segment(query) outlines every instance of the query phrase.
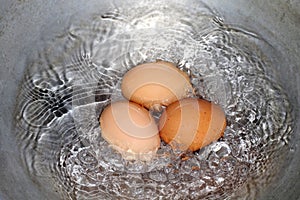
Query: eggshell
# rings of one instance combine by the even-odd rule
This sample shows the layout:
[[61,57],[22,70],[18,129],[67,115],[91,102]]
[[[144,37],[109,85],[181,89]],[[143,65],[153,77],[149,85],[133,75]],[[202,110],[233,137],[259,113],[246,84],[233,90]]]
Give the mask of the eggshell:
[[193,90],[189,78],[187,74],[180,70],[173,64],[169,62],[162,61],[158,61],[153,63],[147,63],[139,65],[133,68],[126,73],[123,78],[121,86],[123,95],[127,99],[135,102],[148,108],[164,105],[166,106],[175,101],[188,96]]
[[192,98],[187,98],[175,102],[168,106],[161,116],[159,123],[160,136],[165,142],[170,144],[173,148],[177,148],[181,150],[188,150],[195,151],[209,144],[214,141],[218,140],[223,134],[226,127],[226,120],[224,112],[220,106],[205,100]]
[[140,159],[143,160],[148,160],[152,158],[155,154],[160,145],[160,140],[158,132],[158,128],[154,120],[150,114],[148,110],[137,104],[132,102],[126,101],[119,101],[111,104],[105,108],[100,117],[100,125],[102,133],[102,137],[108,142],[118,151],[122,154],[125,159],[132,160]]

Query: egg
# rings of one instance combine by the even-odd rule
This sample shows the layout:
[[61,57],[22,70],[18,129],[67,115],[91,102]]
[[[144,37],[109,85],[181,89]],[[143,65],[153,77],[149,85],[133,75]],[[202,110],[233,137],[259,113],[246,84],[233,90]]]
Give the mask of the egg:
[[193,91],[193,89],[187,74],[180,70],[173,64],[169,62],[163,61],[158,61],[151,63],[145,63],[137,66],[128,71],[123,77],[121,85],[122,93],[124,97],[131,101],[135,102],[148,108],[158,108],[163,105],[166,106],[173,102],[186,97]]
[[100,119],[100,125],[103,138],[127,160],[150,160],[155,154],[160,145],[160,138],[158,132],[158,128],[153,117],[150,114],[148,110],[141,106],[135,103],[127,101],[118,101],[111,104],[105,108],[101,114]]
[[160,118],[159,123],[160,136],[162,140],[171,145],[173,149],[178,149],[184,151],[186,150],[195,151],[219,139],[223,134],[226,127],[226,121],[225,114],[223,110],[220,106],[210,102],[202,99],[190,98],[186,98],[175,102],[169,105],[162,114]]

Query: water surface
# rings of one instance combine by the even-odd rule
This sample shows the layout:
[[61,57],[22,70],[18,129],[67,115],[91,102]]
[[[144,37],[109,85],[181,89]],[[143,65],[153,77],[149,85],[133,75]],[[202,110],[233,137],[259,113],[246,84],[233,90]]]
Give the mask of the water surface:
[[[27,70],[19,92],[16,113],[16,133],[21,145],[22,158],[31,177],[37,182],[41,179],[48,179],[48,184],[43,187],[52,187],[65,199],[223,199],[235,196],[251,199],[256,197],[256,185],[262,187],[269,182],[280,167],[280,162],[287,149],[292,128],[291,108],[288,100],[273,71],[276,61],[267,57],[266,51],[273,50],[258,34],[226,23],[222,17],[200,3],[195,6],[165,4],[160,2],[148,4],[141,2],[140,4],[114,8],[104,13],[96,13],[80,21],[72,19],[68,27],[54,38],[42,36],[39,49],[34,49],[32,55],[27,58]],[[223,138],[197,152],[179,156],[172,151],[169,146],[162,143],[156,158],[148,163],[124,160],[102,139],[98,120],[101,112],[110,102],[121,96],[120,83],[123,75],[134,66],[146,62],[153,62],[158,59],[173,62],[190,76],[196,95],[219,104],[223,107],[226,113],[228,125]]]

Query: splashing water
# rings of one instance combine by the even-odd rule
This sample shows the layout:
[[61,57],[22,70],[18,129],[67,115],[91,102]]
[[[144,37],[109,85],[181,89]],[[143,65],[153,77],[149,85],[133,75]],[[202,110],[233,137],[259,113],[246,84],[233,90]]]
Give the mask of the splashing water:
[[[27,70],[19,92],[16,113],[16,132],[21,145],[22,157],[32,178],[38,181],[42,177],[49,180],[45,187],[54,187],[64,199],[222,199],[234,196],[237,190],[251,184],[251,180],[259,181],[261,185],[266,184],[274,174],[280,157],[288,143],[292,128],[291,110],[288,100],[272,72],[274,63],[266,57],[259,45],[266,45],[263,39],[256,34],[224,23],[222,18],[200,3],[193,8],[188,9],[182,5],[167,5],[156,2],[149,6],[141,3],[130,8],[123,7],[104,14],[94,14],[91,19],[80,22],[72,22],[66,31],[51,40],[43,41],[42,48],[37,50],[35,56],[28,57]],[[104,107],[110,103],[114,96],[121,94],[119,84],[122,77],[130,68],[145,62],[152,62],[158,59],[173,62],[182,70],[188,73],[198,96],[220,104],[225,109],[228,126],[222,139],[196,152],[179,156],[174,153],[168,145],[162,143],[156,158],[149,162],[135,161],[126,161],[102,139],[98,119]],[[244,198],[254,198],[248,190]]]

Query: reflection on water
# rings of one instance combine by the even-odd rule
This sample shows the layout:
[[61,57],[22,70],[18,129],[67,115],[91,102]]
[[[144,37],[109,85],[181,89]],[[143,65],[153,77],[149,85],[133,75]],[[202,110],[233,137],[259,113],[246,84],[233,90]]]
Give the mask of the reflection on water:
[[[261,49],[257,46],[270,47],[257,35],[237,27],[226,25],[221,18],[200,3],[188,9],[182,5],[168,5],[156,2],[150,5],[143,3],[115,9],[104,14],[94,14],[91,18],[72,22],[66,31],[51,40],[43,41],[43,45],[34,56],[28,58],[27,69],[20,91],[18,99],[16,117],[17,136],[21,144],[22,157],[33,179],[38,181],[40,177],[49,178],[49,184],[44,187],[53,187],[66,198],[77,199],[168,199],[222,199],[235,195],[246,195],[246,198],[253,198],[256,192],[247,188],[248,183],[254,185],[259,183],[261,187],[270,180],[278,165],[278,161],[289,141],[292,122],[288,100],[272,73],[272,63],[263,53],[268,49]],[[183,155],[191,159],[185,159],[174,154],[163,142],[156,158],[150,162],[126,161],[107,144],[100,136],[99,115],[105,106],[116,96],[120,95],[119,83],[124,73],[139,63],[152,62],[157,59],[166,60],[177,64],[180,69],[188,73],[198,96],[221,104],[226,112],[228,123],[224,138],[193,154]],[[246,191],[234,194],[237,189],[244,187]]]

